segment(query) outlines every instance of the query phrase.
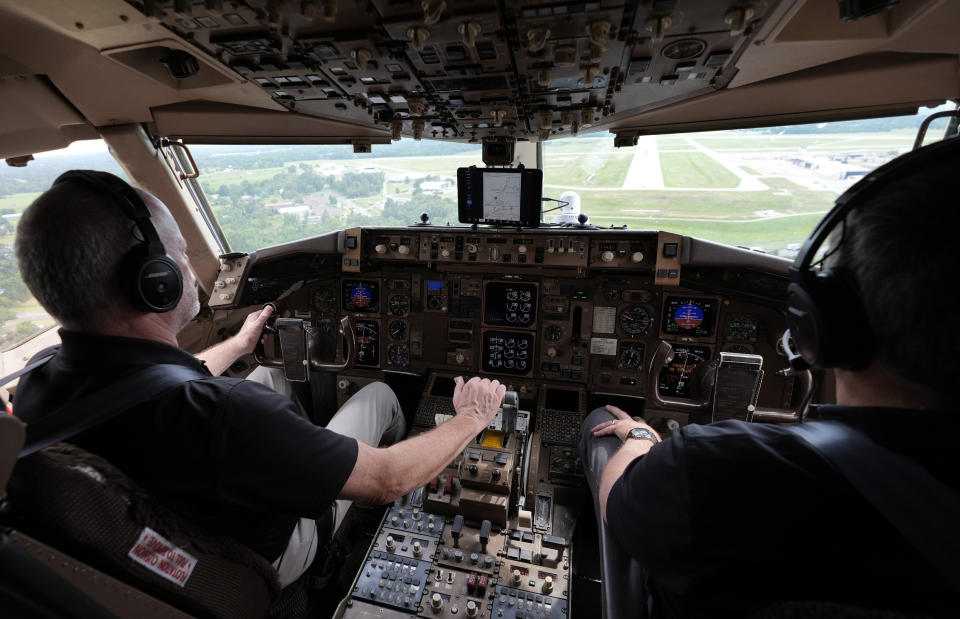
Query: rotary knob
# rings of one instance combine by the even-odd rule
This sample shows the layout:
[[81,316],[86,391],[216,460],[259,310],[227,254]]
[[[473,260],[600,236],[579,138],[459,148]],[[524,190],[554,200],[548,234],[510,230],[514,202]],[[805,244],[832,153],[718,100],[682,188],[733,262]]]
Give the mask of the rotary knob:
[[478,607],[475,601],[469,600],[466,605],[466,615],[469,617],[476,617],[478,612]]
[[604,251],[601,255],[601,260],[608,263],[613,261],[615,257],[614,252],[610,251]]
[[218,289],[222,288],[225,286],[225,282],[221,280],[217,280],[214,284],[214,287]]
[[472,243],[468,243],[467,245],[466,243],[466,249],[469,254],[473,254],[477,253],[478,249],[477,245]]
[[374,247],[376,253],[381,254],[385,254],[387,250],[387,246],[386,245],[381,243],[382,244],[378,244]]
[[549,346],[547,350],[547,356],[551,358],[553,358],[557,356],[558,352],[556,348],[552,346]]
[[386,539],[386,547],[388,551],[394,551],[396,547],[396,543],[393,537],[388,535]]
[[464,557],[464,553],[460,550],[456,550],[454,553],[454,560],[458,563],[462,562]]
[[545,594],[550,594],[553,590],[553,577],[548,575],[544,578],[542,586],[542,592]]
[[413,553],[416,558],[420,558],[422,554],[422,547],[419,542],[415,542],[413,545]]
[[443,249],[440,253],[441,257],[448,258],[451,254],[451,252],[447,249]]
[[410,253],[410,247],[407,245],[400,245],[397,250],[399,254],[404,255],[406,255]]
[[644,256],[642,252],[636,251],[631,254],[631,261],[635,263],[641,263],[643,260]]
[[479,559],[479,555],[476,553],[471,553],[470,558],[469,556],[471,564],[475,565],[478,563]]
[[520,245],[517,249],[518,253],[523,254],[527,253],[528,250],[526,245]]
[[465,359],[465,355],[461,352],[457,352],[455,358],[457,364],[459,365],[464,363]]
[[434,613],[439,613],[443,608],[444,603],[442,596],[438,593],[433,593],[430,599],[430,606]]
[[514,586],[521,584],[522,574],[518,569],[514,569],[511,575],[511,581]]

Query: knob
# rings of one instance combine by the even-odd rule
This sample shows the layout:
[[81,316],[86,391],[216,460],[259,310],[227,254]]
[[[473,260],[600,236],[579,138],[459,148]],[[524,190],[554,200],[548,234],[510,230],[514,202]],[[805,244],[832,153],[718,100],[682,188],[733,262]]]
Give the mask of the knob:
[[479,555],[476,553],[471,553],[470,558],[470,560],[471,564],[475,565],[478,563],[479,559]]
[[393,537],[388,535],[386,539],[386,547],[388,551],[393,551],[396,547],[396,543]]
[[547,356],[551,358],[553,358],[557,356],[558,352],[556,348],[552,346],[547,348]]
[[346,379],[341,379],[337,384],[339,390],[344,391],[348,389],[350,385],[350,381]]
[[463,364],[465,360],[465,355],[461,352],[457,352],[455,358],[457,364]]
[[446,258],[450,256],[450,251],[447,249],[443,249],[440,253],[442,257]]
[[635,263],[641,263],[643,260],[644,256],[642,252],[636,251],[638,252],[633,252],[631,256],[631,261]]
[[226,272],[232,270],[232,266],[230,262],[228,261],[221,261],[220,265],[220,269],[222,272]]
[[387,250],[387,246],[386,245],[381,243],[382,244],[377,244],[375,247],[375,252],[379,254],[385,254]]
[[462,561],[464,557],[464,553],[460,550],[456,550],[454,553],[454,560],[459,563],[462,562]]
[[601,255],[601,260],[604,262],[611,262],[614,260],[615,256],[614,252],[610,251],[604,251]]
[[427,224],[430,218],[429,214],[424,212],[425,213],[421,213],[420,218],[420,219],[423,224]]
[[541,590],[545,594],[550,594],[553,590],[553,577],[548,575],[544,578]]
[[501,250],[495,247],[491,248],[489,253],[491,261],[499,261],[501,254]]
[[511,575],[511,581],[514,586],[521,584],[522,574],[518,569],[514,569]]
[[525,245],[520,245],[517,249],[518,253],[523,254],[527,253],[528,249]]
[[225,286],[225,282],[221,280],[217,280],[214,284],[214,287],[218,289],[222,288]]
[[402,255],[406,255],[410,253],[410,247],[407,245],[400,245],[398,248],[398,253]]
[[501,477],[501,471],[498,469],[494,469],[491,473],[491,477],[492,481],[499,481]]
[[478,466],[476,465],[470,465],[468,468],[469,473],[473,476],[477,476],[479,471]]
[[233,294],[228,292],[229,293],[221,293],[219,296],[220,300],[224,301],[228,301],[232,299],[233,298]]
[[469,617],[476,617],[478,612],[478,608],[476,602],[472,600],[469,600],[466,605],[466,615]]
[[393,516],[391,519],[391,523],[392,525],[397,526],[399,523],[399,519],[397,516]]
[[443,599],[439,593],[433,593],[430,599],[430,604],[432,609],[434,613],[438,613],[442,610],[443,606]]
[[493,564],[493,557],[488,555],[485,555],[483,559],[483,568],[488,569],[492,568]]
[[472,243],[467,243],[466,248],[468,253],[473,254],[477,253],[478,249],[477,245]]
[[419,558],[422,554],[422,548],[419,542],[415,542],[413,545],[413,553],[415,557]]

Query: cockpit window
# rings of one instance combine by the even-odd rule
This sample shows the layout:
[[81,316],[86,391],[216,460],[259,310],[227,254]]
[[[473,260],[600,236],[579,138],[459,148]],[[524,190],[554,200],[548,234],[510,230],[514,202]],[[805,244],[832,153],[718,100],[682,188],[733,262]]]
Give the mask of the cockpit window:
[[55,322],[32,296],[21,278],[14,252],[14,245],[17,223],[22,212],[41,193],[47,189],[60,174],[71,169],[91,169],[108,171],[126,179],[124,172],[108,151],[106,144],[101,139],[76,142],[60,150],[37,154],[25,167],[0,166],[0,350],[6,351],[38,333],[54,326]]
[[374,145],[372,154],[354,154],[351,145],[279,145],[275,146],[195,145],[189,147],[201,172],[198,180],[233,251],[246,251],[355,226],[404,225],[420,221],[420,213],[428,213],[433,224],[457,223],[456,169],[463,166],[482,165],[480,145],[406,140],[388,145]]
[[[921,121],[935,110],[923,109],[918,115],[778,127],[640,137],[635,148],[615,148],[610,134],[592,134],[546,141],[542,146],[544,177],[543,197],[545,201],[543,221],[551,224],[559,214],[577,220],[558,206],[577,204],[592,225],[665,230],[793,258],[805,238],[841,192],[871,170],[910,149]],[[478,145],[407,139],[387,145],[374,145],[372,154],[355,154],[349,145],[276,146],[198,145],[190,147],[201,172],[199,181],[233,250],[246,251],[353,226],[406,225],[420,221],[421,213],[429,213],[432,224],[457,223],[456,168],[482,164]],[[927,138],[943,136],[945,120],[932,124]]]

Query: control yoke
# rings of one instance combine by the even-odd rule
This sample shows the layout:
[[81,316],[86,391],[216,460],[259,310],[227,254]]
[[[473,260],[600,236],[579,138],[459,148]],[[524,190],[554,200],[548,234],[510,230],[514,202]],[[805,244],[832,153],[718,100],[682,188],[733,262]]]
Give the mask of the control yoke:
[[[280,343],[280,358],[266,356],[262,337],[255,347],[254,356],[259,365],[283,369],[287,380],[298,382],[309,381],[310,370],[332,372],[338,372],[352,367],[356,348],[356,336],[348,317],[344,316],[340,321],[338,330],[345,342],[342,361],[327,363],[316,360],[316,331],[308,321],[300,319],[284,318],[271,319],[264,327],[263,334],[274,334]],[[272,320],[276,326],[269,324]]]

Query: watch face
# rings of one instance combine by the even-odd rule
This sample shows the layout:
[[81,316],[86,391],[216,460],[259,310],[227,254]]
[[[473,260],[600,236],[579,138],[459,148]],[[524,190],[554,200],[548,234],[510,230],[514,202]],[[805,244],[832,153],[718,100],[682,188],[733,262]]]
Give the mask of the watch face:
[[654,433],[649,430],[645,428],[633,428],[627,433],[627,438],[636,439],[646,439],[650,440],[655,443],[658,443],[659,441]]

